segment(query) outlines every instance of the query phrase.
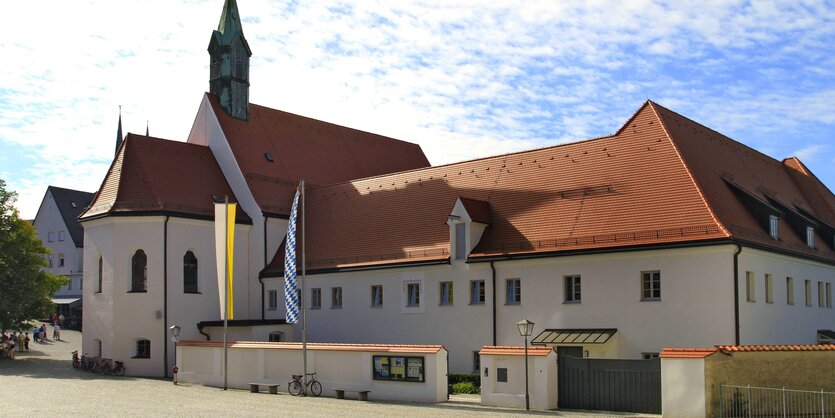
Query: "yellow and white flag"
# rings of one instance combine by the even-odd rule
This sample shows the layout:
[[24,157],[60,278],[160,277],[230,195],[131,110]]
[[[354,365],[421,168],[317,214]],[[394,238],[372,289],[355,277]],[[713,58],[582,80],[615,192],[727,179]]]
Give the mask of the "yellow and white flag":
[[[236,204],[232,203],[227,204],[223,203],[215,203],[215,230],[217,273],[218,289],[220,309],[220,318],[225,320],[228,304],[228,315],[230,320],[234,318],[233,273],[234,271],[234,237]],[[228,284],[228,294],[226,291]]]

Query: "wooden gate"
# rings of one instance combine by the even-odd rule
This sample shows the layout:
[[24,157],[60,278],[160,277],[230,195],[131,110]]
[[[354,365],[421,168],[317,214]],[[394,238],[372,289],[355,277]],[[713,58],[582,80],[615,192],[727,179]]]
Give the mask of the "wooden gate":
[[661,414],[661,384],[660,359],[644,360],[618,359],[596,359],[560,357],[558,365],[558,404],[560,409],[578,409]]

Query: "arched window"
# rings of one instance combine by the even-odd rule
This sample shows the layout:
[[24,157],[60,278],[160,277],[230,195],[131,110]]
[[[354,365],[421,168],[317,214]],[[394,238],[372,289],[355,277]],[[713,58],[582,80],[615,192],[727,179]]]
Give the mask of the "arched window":
[[134,358],[150,358],[150,341],[146,339],[140,339],[136,341],[136,350]]
[[147,292],[147,257],[144,251],[140,249],[136,251],[132,258],[131,292]]
[[198,261],[192,251],[187,251],[183,258],[184,289],[184,293],[198,293],[198,277],[197,275]]
[[96,293],[101,293],[102,291],[102,284],[103,278],[102,280],[103,266],[103,260],[102,256],[100,256],[98,261],[97,282],[97,286],[95,290]]
[[282,342],[284,338],[284,333],[280,331],[274,331],[269,333],[269,342]]

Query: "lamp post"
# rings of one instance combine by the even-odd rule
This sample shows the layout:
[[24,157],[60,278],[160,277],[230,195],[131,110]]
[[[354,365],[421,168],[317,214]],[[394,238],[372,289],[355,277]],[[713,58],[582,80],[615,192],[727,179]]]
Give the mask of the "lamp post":
[[532,335],[533,329],[535,324],[527,319],[522,319],[524,320],[518,322],[517,325],[520,335],[524,337],[525,345],[524,344],[525,356],[525,402],[526,410],[530,409],[529,397],[528,374],[528,361],[527,338]]
[[172,340],[174,343],[174,383],[177,384],[177,378],[176,374],[178,370],[177,363],[177,352],[176,354],[177,346],[177,341],[181,331],[181,327],[175,324],[170,327],[169,328],[172,334]]

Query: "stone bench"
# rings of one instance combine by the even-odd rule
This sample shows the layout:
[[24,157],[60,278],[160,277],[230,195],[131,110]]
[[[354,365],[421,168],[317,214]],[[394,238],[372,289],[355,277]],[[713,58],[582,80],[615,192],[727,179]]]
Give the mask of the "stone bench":
[[267,383],[249,383],[251,393],[259,393],[260,386],[267,386],[270,394],[277,394],[278,392],[278,388],[279,384]]
[[358,400],[363,401],[368,401],[368,393],[370,393],[370,390],[361,389],[341,388],[335,388],[336,399],[344,399],[345,392],[356,392],[358,395]]

